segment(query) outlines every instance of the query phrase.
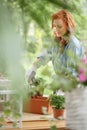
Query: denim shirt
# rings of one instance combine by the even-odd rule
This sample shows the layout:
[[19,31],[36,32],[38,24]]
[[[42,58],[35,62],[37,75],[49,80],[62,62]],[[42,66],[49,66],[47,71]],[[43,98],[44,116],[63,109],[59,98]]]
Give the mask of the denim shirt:
[[41,63],[41,64],[46,65],[46,63],[50,60],[52,60],[52,62],[54,69],[56,73],[56,74],[60,71],[61,73],[63,69],[67,69],[67,71],[73,73],[73,75],[76,75],[74,68],[75,67],[71,68],[70,65],[71,64],[75,65],[76,63],[73,58],[70,57],[67,52],[70,51],[71,51],[71,52],[74,56],[74,58],[78,56],[78,57],[82,57],[83,53],[83,49],[81,44],[79,40],[74,36],[71,36],[71,37],[68,43],[65,47],[62,53],[60,55],[58,51],[59,50],[58,46],[59,45],[54,43],[53,42],[52,47],[50,50],[46,51],[45,51],[42,53],[41,54],[39,57],[41,60],[40,59]]

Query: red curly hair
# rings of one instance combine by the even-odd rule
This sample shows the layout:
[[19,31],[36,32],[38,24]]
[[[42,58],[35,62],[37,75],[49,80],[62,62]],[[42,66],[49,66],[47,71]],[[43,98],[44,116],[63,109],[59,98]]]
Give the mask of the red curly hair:
[[67,27],[67,29],[69,32],[70,33],[74,32],[76,28],[76,24],[73,17],[69,11],[65,10],[62,10],[52,15],[52,29],[53,27],[53,21],[56,19],[62,19],[65,23]]

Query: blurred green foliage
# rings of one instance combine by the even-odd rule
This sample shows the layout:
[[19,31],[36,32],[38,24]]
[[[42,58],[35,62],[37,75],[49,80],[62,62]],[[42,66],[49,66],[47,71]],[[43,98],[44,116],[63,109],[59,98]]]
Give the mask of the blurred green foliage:
[[[44,48],[47,49],[52,43],[52,39],[51,18],[52,14],[61,9],[68,9],[74,16],[77,23],[77,26],[76,35],[79,39],[83,41],[87,41],[87,21],[86,13],[87,9],[86,10],[87,1],[85,0],[80,0],[76,1],[70,0],[69,1],[65,0],[45,0],[42,2],[39,0],[1,0],[0,2],[4,4],[1,6],[0,13],[0,29],[1,27],[0,34],[1,43],[0,52],[0,72],[6,75],[6,74],[10,73],[12,78],[16,77],[14,82],[16,82],[15,85],[20,84],[20,86],[24,86],[21,84],[24,84],[21,80],[24,81],[24,79],[25,71],[30,67],[34,60],[38,55]],[[24,69],[23,71],[21,67],[21,65],[20,67],[19,62],[23,65]],[[7,8],[2,10],[3,6]],[[7,43],[8,44],[3,44],[3,43]],[[23,48],[20,47],[23,45]],[[48,73],[48,72],[49,71],[45,72]],[[9,11],[4,11],[7,10]],[[13,70],[14,67],[14,72]],[[20,80],[19,79],[20,76]]]
[[[4,76],[12,80],[11,84],[13,87],[13,89],[16,89],[18,95],[16,95],[15,100],[17,101],[19,97],[19,95],[26,95],[26,91],[25,86],[26,88],[25,77],[25,71],[30,67],[34,60],[43,49],[47,49],[52,43],[52,39],[51,18],[52,14],[61,9],[68,9],[74,16],[77,23],[77,26],[76,35],[81,41],[85,41],[86,44],[87,40],[87,18],[86,14],[87,10],[86,4],[87,6],[87,0],[80,0],[76,1],[72,0],[43,0],[43,2],[40,0],[0,0],[0,76],[1,74]],[[41,68],[40,72],[37,73],[37,77],[38,77],[42,76],[45,81],[44,83],[48,89],[55,91],[61,88],[62,90],[67,91],[65,90],[69,90],[73,87],[69,87],[70,85],[74,87],[76,83],[74,79],[72,79],[72,83],[69,78],[68,76],[67,81],[65,77],[62,78],[62,74],[58,77],[53,78],[54,71],[52,69],[52,65],[50,66],[46,66]],[[16,112],[18,111],[14,111],[14,116],[17,117],[19,116],[19,113]],[[9,109],[5,110],[6,115],[9,115],[10,113]],[[52,129],[56,129],[56,127],[54,126],[50,128]],[[2,116],[0,120],[4,121]]]
[[[41,38],[41,40],[49,38],[50,43],[51,41],[50,37],[52,36],[51,23],[51,18],[52,14],[61,9],[68,9],[74,16],[77,23],[77,27],[76,34],[78,38],[82,40],[87,39],[86,37],[87,33],[87,19],[86,14],[87,8],[86,10],[87,1],[85,0],[81,1],[83,0],[74,1],[72,0],[66,1],[68,0],[44,0],[42,4],[41,0],[14,0],[16,1],[11,0],[7,0],[8,5],[11,9],[13,12],[15,19],[16,17],[15,21],[17,24],[17,28],[19,27],[22,32],[22,35],[24,39],[24,45],[26,50],[31,53],[31,50],[36,53],[38,52],[38,47],[36,47],[35,46],[36,42],[38,45],[42,44],[43,47],[46,47],[44,46],[45,42],[43,41],[41,41],[42,43],[37,42],[37,40],[39,40]],[[34,31],[34,33],[32,35],[33,39],[36,39],[36,41],[32,40],[32,41],[30,45],[31,37],[30,35],[30,38],[28,32],[30,27],[29,27],[31,23],[33,23]],[[41,36],[40,38],[37,33],[37,29]],[[17,17],[21,16],[21,19]],[[27,47],[31,48],[31,49],[26,49],[28,48]],[[32,46],[33,43],[33,50]],[[33,30],[32,28],[31,31]],[[35,48],[36,48],[36,52],[35,49]]]

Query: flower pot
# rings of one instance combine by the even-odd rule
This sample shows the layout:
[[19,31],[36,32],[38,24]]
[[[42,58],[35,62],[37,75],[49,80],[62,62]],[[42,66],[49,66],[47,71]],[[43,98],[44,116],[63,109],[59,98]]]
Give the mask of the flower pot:
[[50,102],[48,98],[47,97],[37,96],[35,97],[31,97],[29,101],[27,101],[24,105],[24,112],[28,112],[38,114],[45,114],[44,111],[45,110],[47,112],[52,112],[50,106]]
[[87,130],[87,87],[83,88],[85,87],[81,88],[77,88],[70,92],[68,92],[65,94],[66,100],[66,107],[65,105],[66,109],[66,126],[68,129],[75,130]]
[[64,109],[59,109],[53,108],[53,113],[54,117],[58,119],[58,117],[63,116],[64,116]]

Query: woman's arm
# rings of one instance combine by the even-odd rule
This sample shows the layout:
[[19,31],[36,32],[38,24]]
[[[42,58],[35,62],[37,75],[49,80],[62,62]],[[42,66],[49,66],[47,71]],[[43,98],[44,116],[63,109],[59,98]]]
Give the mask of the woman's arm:
[[42,65],[46,65],[48,62],[49,61],[51,60],[51,51],[49,50],[45,51],[47,50],[44,51],[37,57],[32,66],[28,71],[26,75],[29,83],[34,81],[36,72],[38,68]]

